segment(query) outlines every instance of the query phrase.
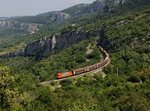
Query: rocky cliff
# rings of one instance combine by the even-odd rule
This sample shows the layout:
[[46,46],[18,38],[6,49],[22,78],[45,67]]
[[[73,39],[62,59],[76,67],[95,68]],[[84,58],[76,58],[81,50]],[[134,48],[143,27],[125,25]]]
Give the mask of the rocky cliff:
[[[57,23],[65,20],[70,18],[75,14],[85,14],[86,12],[88,13],[95,12],[106,9],[108,9],[104,11],[109,11],[113,8],[112,7],[117,5],[122,4],[128,0],[97,0],[91,4],[83,5],[78,5],[74,7],[72,7],[62,11],[51,12],[34,16],[28,18],[28,17],[23,18],[19,17],[20,18],[14,18],[13,20],[7,19],[9,20],[0,20],[0,29],[12,29],[16,27],[17,27],[20,29],[25,30],[29,33],[31,34],[35,33],[38,29],[38,25],[40,25],[34,21],[38,21],[38,23],[41,19],[41,17],[46,18],[44,20],[46,24],[48,19],[49,20]],[[3,57],[25,56],[38,56],[40,57],[46,55],[55,50],[60,49],[71,46],[71,45],[87,38],[87,35],[85,31],[79,30],[80,31],[75,31],[67,32],[62,34],[58,34],[48,37],[41,38],[40,40],[29,43],[25,48],[12,53],[6,54],[8,55],[3,55]],[[101,40],[99,42],[102,46],[105,45],[109,44],[109,41],[105,40],[105,39],[104,35],[102,31],[100,31],[99,34],[101,36]]]
[[55,11],[51,12],[40,14],[34,17],[41,17],[44,18],[42,17],[48,18],[50,22],[61,22],[71,17],[70,16],[70,15],[66,13],[59,11]]
[[24,56],[32,56],[41,57],[46,55],[53,51],[65,48],[70,46],[83,40],[88,38],[87,33],[83,32],[85,31],[79,30],[78,31],[63,33],[65,34],[56,34],[52,36],[48,37],[41,38],[40,40],[32,42],[28,44],[27,45],[26,47],[22,49],[15,52],[9,53],[10,54],[1,55],[1,57],[7,57]]
[[72,46],[74,44],[86,39],[88,39],[92,36],[98,36],[100,37],[97,44],[105,48],[107,48],[112,45],[111,44],[110,41],[108,41],[105,37],[105,29],[100,29],[93,32],[83,31],[82,28],[79,28],[78,30],[70,32],[63,33],[59,33],[51,36],[44,37],[39,40],[32,42],[28,44],[22,49],[15,51],[17,52],[12,52],[8,54],[2,55],[0,55],[0,57],[8,57],[25,56],[33,56],[39,58],[46,56],[55,51],[58,50]]
[[122,4],[128,0],[97,0],[95,1],[91,4],[81,4],[74,6],[70,8],[68,8],[62,11],[63,12],[67,13],[73,16],[78,15],[86,14],[87,13],[91,13],[101,11],[105,10],[104,11],[107,9],[107,11],[111,10],[112,8],[121,4]]
[[56,24],[60,23],[74,19],[74,17],[76,17],[80,18],[80,15],[89,14],[93,13],[94,12],[102,11],[107,12],[112,10],[113,8],[114,7],[120,4],[122,4],[128,0],[97,0],[91,4],[80,4],[66,9],[61,11],[54,11],[41,14],[34,16],[15,17],[5,18],[0,18],[0,31],[3,30],[12,29],[18,32],[28,33],[29,34],[33,34],[38,31],[39,27],[42,25],[47,25],[47,24],[51,25],[56,23]]
[[8,30],[9,29],[18,31],[30,34],[36,33],[34,32],[38,31],[38,28],[39,24],[27,23],[21,23],[15,20],[8,20],[4,19],[6,20],[0,20],[0,30]]

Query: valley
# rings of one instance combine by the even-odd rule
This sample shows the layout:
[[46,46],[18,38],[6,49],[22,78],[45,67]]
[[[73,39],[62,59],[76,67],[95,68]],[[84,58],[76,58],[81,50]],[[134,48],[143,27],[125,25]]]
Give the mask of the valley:
[[[1,99],[0,104],[0,111],[79,111],[149,111],[150,107],[150,60],[150,4],[149,0],[97,0],[91,4],[81,4],[59,11],[53,11],[31,16],[0,18],[0,97]],[[111,62],[104,68],[100,71],[92,72],[88,74],[78,77],[55,81],[56,79],[57,73],[62,72],[70,71],[95,64],[102,60],[103,60],[103,53],[100,53],[96,45],[98,45],[105,49],[109,55]],[[44,85],[39,84],[44,82]]]

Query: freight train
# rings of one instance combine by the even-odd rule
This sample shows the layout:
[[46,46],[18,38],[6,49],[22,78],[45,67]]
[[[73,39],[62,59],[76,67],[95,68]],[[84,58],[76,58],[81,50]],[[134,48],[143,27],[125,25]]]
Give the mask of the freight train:
[[59,79],[65,78],[68,77],[77,75],[89,72],[93,71],[99,68],[101,68],[108,64],[110,60],[108,53],[102,48],[100,46],[99,48],[102,53],[104,59],[100,62],[93,65],[92,65],[85,67],[77,69],[70,71],[69,71],[62,73],[58,73],[56,78]]

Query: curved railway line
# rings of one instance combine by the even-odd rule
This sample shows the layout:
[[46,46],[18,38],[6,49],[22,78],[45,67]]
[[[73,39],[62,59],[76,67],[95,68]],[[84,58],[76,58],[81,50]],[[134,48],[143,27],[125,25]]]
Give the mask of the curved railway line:
[[48,84],[52,82],[55,82],[65,80],[71,78],[80,77],[78,76],[83,76],[90,73],[96,73],[100,71],[102,71],[103,68],[107,66],[110,62],[111,61],[109,55],[106,51],[106,49],[105,51],[102,47],[98,46],[98,49],[99,47],[101,54],[102,52],[103,57],[102,61],[99,62],[93,65],[88,66],[81,68],[73,70],[77,73],[75,74],[74,74],[71,76],[65,76],[65,77],[53,80],[43,82],[39,83],[43,85],[45,84]]

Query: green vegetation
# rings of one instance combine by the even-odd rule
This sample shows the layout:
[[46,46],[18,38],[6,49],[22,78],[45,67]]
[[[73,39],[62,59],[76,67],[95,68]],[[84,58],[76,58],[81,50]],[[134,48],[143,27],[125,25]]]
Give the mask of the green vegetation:
[[[150,102],[148,98],[150,97],[150,91],[147,89],[150,89],[149,84],[149,79],[147,79],[142,83],[137,82],[139,83],[132,82],[134,77],[130,78],[127,76],[121,76],[117,77],[114,75],[110,75],[105,78],[101,78],[101,75],[97,74],[93,76],[88,76],[71,80],[72,79],[63,81],[60,83],[61,87],[59,88],[57,84],[53,85],[41,86],[36,86],[34,82],[36,79],[32,76],[29,74],[22,74],[18,77],[13,77],[12,74],[8,73],[5,66],[2,66],[0,71],[2,72],[3,76],[0,77],[2,78],[0,82],[2,88],[3,82],[6,84],[6,81],[9,82],[5,88],[1,90],[0,94],[2,94],[1,109],[18,111],[19,110],[24,110],[41,111],[41,110],[45,111],[49,110],[58,111],[93,111],[99,111],[104,110],[108,111],[112,110],[117,111],[121,110],[122,111],[134,110],[139,111],[148,111],[149,108],[150,110],[150,105],[149,107]],[[11,95],[13,94],[14,96]]]
[[[37,76],[38,76],[40,81],[49,80],[49,79],[53,79],[55,78],[57,73],[59,72],[63,72],[67,70],[72,70],[78,68],[83,67],[88,65],[97,63],[101,58],[101,54],[99,50],[95,45],[95,40],[91,38],[90,40],[85,40],[79,43],[74,45],[69,48],[67,48],[62,51],[57,51],[50,54],[51,55],[46,58],[41,59],[43,60],[36,60],[35,58],[29,57],[22,57],[8,58],[10,59],[5,58],[1,58],[0,61],[4,64],[11,67],[14,71],[15,72],[21,73],[25,71],[26,72],[32,73]],[[86,55],[87,50],[88,52],[87,48],[90,44],[90,47],[93,51],[89,54]]]
[[[63,33],[75,31],[82,26],[84,31],[93,32],[88,35],[94,35],[86,40],[80,42],[62,50],[56,50],[40,60],[38,60],[34,57],[24,57],[4,58],[0,58],[0,110],[5,111],[150,111],[150,65],[150,15],[149,0],[129,0],[131,1],[118,7],[114,7],[110,12],[105,13],[99,12],[93,16],[87,16],[73,20],[73,22],[77,21],[78,25],[74,27],[70,25],[71,21],[69,21],[63,26],[58,30]],[[101,55],[95,45],[95,41],[98,35],[105,40],[100,43],[110,54],[111,62],[108,67],[104,68],[103,72],[100,72],[96,74],[90,74],[83,77],[57,82],[53,82],[49,84],[39,85],[40,82],[48,80],[55,79],[57,72],[61,72],[86,66],[97,62],[101,59]],[[0,51],[5,51],[11,47],[9,46],[16,46],[16,44],[24,44],[37,39],[43,36],[53,33],[48,31],[51,26],[43,26],[44,28],[38,33],[31,36],[24,35],[24,38],[15,38],[13,43],[8,41],[7,44],[1,43]],[[90,54],[86,54],[88,45],[93,50]],[[5,38],[4,36],[1,38],[10,40],[14,37]],[[106,74],[106,77],[102,77],[102,74]],[[19,40],[16,43],[15,40]]]

